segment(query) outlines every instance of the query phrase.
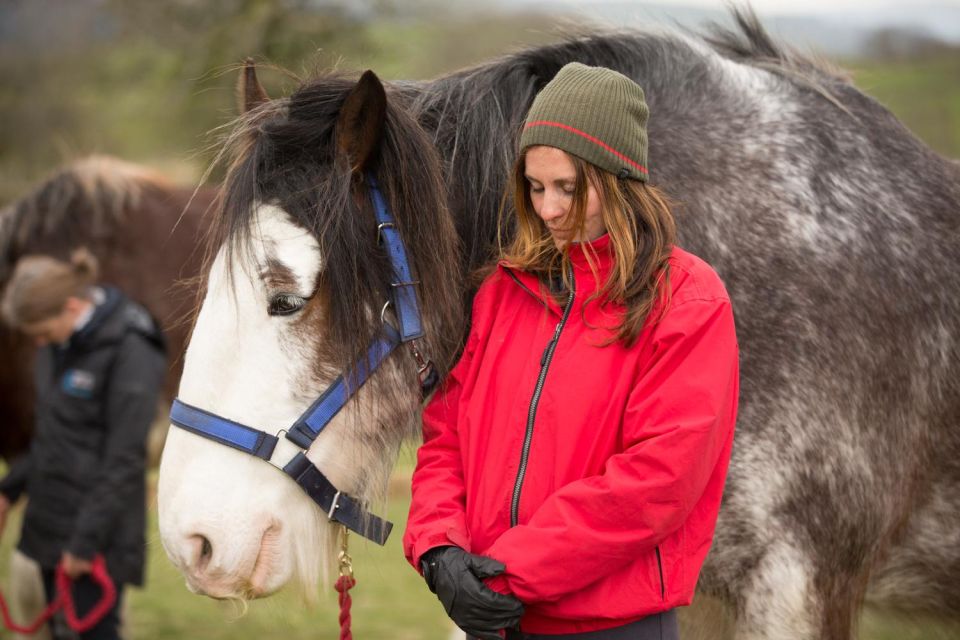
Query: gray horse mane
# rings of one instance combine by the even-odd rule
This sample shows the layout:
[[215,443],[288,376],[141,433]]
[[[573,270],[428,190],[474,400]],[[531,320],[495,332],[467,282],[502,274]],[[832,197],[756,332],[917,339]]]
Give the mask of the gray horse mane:
[[721,75],[716,68],[725,61],[745,72],[782,77],[784,86],[797,85],[812,89],[846,113],[847,109],[835,94],[836,87],[850,84],[847,78],[826,64],[784,47],[770,38],[752,11],[733,10],[735,29],[713,24],[704,35],[677,31],[608,31],[572,34],[558,44],[527,49],[426,83],[396,83],[394,93],[406,99],[421,124],[430,133],[446,162],[446,176],[460,237],[467,240],[464,257],[469,271],[481,267],[496,250],[498,220],[488,212],[511,213],[511,203],[503,199],[506,178],[516,153],[515,143],[524,117],[536,94],[564,64],[574,61],[613,68],[635,78],[641,78],[655,120],[671,110],[681,112],[672,101],[685,97],[683,91],[677,88],[678,70],[687,69],[690,82]]
[[[799,72],[807,75],[807,81],[816,76],[826,76],[844,80],[848,80],[845,74],[826,61],[805,55],[771,38],[762,25],[758,17],[751,11],[734,9],[731,14],[736,28],[727,28],[715,23],[708,25],[706,32],[700,37],[718,53],[732,60],[777,72]],[[795,73],[791,77],[798,77]]]

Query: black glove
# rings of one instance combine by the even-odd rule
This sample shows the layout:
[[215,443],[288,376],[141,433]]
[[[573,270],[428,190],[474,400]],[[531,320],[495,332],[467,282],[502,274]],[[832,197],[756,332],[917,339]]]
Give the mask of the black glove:
[[421,567],[428,586],[438,597],[449,617],[467,634],[486,640],[501,640],[500,630],[516,627],[523,614],[523,604],[514,597],[497,593],[486,586],[481,580],[500,574],[505,570],[505,566],[492,558],[471,554],[456,546],[444,546],[429,550],[421,559]]

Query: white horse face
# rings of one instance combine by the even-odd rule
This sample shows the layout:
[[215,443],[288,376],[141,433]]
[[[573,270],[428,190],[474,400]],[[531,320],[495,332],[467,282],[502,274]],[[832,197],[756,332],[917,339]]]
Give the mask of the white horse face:
[[[186,403],[272,434],[290,427],[338,372],[317,362],[319,338],[311,328],[322,311],[313,304],[288,315],[276,315],[277,309],[286,310],[312,296],[322,262],[317,241],[278,208],[263,204],[252,218],[251,238],[255,265],[246,252],[221,249],[212,266],[207,291],[186,354],[179,396]],[[161,464],[158,492],[161,540],[170,559],[185,574],[190,590],[216,597],[257,597],[270,594],[295,577],[309,594],[323,571],[333,542],[333,530],[317,507],[288,476],[264,461],[173,426],[170,430]],[[381,482],[370,482],[370,474],[385,476],[383,452],[369,452],[364,444],[376,441],[377,420],[362,420],[352,402],[323,430],[306,455],[342,491],[366,497]]]

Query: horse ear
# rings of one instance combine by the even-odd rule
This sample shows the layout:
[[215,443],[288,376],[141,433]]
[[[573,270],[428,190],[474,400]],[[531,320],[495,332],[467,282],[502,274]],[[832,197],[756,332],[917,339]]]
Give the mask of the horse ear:
[[337,137],[339,149],[348,157],[352,171],[356,173],[366,168],[373,158],[382,136],[385,122],[387,100],[385,90],[379,79],[371,70],[367,70],[362,75],[354,88],[350,91],[341,108],[337,123]]
[[258,80],[255,69],[255,63],[253,59],[249,57],[245,59],[243,72],[238,79],[237,93],[239,106],[241,113],[245,113],[270,100],[268,96]]

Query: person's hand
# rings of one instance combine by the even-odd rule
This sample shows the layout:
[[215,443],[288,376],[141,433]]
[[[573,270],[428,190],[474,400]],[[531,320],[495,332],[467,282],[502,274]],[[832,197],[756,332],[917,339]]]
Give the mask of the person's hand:
[[481,580],[500,574],[505,570],[505,566],[492,558],[471,554],[456,546],[445,546],[429,550],[422,558],[421,565],[429,589],[437,595],[448,615],[467,634],[486,640],[501,640],[500,630],[516,627],[525,610],[521,602],[514,597],[497,593],[487,587]]
[[70,552],[64,551],[61,557],[61,562],[66,576],[73,580],[83,575],[89,574],[92,570],[92,562],[72,555]]

